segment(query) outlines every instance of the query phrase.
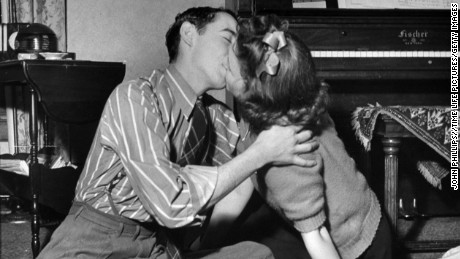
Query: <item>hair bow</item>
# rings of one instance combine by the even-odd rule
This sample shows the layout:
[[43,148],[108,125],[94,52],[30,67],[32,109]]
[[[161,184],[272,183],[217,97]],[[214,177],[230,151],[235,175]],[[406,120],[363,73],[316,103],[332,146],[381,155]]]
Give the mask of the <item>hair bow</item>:
[[269,46],[269,48],[266,54],[268,57],[264,63],[260,64],[256,71],[256,74],[259,78],[263,72],[265,72],[270,75],[276,75],[278,71],[280,63],[279,56],[278,58],[277,51],[278,51],[287,45],[286,39],[283,31],[276,31],[272,32],[267,32],[264,37],[262,41]]

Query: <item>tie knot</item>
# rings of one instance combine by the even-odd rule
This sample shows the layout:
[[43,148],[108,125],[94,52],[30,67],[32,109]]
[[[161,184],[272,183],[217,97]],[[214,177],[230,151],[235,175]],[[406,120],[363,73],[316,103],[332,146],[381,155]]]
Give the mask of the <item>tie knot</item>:
[[192,117],[194,121],[195,120],[198,118],[196,118],[197,116],[199,117],[198,120],[206,120],[206,112],[202,98],[198,98],[195,104],[194,111],[193,109],[193,113]]
[[203,102],[202,97],[198,97],[200,98],[197,98],[195,105],[195,106],[199,107],[203,107],[204,106]]

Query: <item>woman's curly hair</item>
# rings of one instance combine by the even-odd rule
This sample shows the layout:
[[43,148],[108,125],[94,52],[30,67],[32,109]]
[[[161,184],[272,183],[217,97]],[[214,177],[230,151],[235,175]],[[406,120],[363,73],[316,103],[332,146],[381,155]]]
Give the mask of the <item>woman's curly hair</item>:
[[[300,125],[306,128],[312,128],[318,121],[321,114],[325,112],[328,100],[327,86],[320,83],[316,77],[316,73],[310,51],[298,37],[288,31],[288,23],[275,15],[266,15],[249,18],[239,21],[239,30],[235,48],[235,52],[241,66],[242,77],[246,80],[248,92],[238,99],[240,114],[250,125],[255,134],[274,125]],[[276,75],[272,76],[266,73],[262,73],[259,78],[256,74],[257,67],[266,61],[268,46],[262,40],[266,32],[283,31],[287,42],[286,46],[276,52],[280,61],[279,69]]]

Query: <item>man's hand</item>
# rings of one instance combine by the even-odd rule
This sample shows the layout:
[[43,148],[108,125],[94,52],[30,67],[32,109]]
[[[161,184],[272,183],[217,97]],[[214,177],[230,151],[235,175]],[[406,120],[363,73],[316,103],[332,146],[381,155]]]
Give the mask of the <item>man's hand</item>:
[[309,167],[316,166],[316,160],[305,160],[298,156],[301,154],[311,152],[318,148],[318,143],[312,139],[312,131],[300,131],[301,127],[295,126],[273,126],[268,130],[261,132],[255,141],[243,152],[228,162],[218,167],[218,171],[219,175],[215,190],[211,199],[208,203],[208,208],[212,206],[239,185],[256,171],[264,166],[269,164],[282,165],[295,165]]
[[312,139],[312,131],[308,130],[301,131],[301,126],[273,126],[269,129],[261,132],[255,141],[250,147],[255,149],[262,153],[267,164],[282,165],[288,165],[292,164],[307,167],[316,166],[316,160],[306,160],[300,157],[300,154],[312,152],[317,149],[319,145],[317,141]]

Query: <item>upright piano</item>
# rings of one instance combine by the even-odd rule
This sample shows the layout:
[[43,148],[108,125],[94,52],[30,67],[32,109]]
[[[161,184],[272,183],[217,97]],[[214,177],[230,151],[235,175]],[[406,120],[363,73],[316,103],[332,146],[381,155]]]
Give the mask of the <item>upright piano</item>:
[[370,104],[391,105],[450,105],[450,12],[446,10],[403,10],[311,9],[279,9],[275,10],[269,9],[259,9],[256,14],[274,13],[289,21],[289,29],[300,37],[311,50],[319,78],[330,84],[331,105],[330,110],[344,138],[349,140],[349,147],[355,144],[353,133],[350,124],[352,112],[358,107]]
[[[450,74],[450,10],[417,10],[403,9],[399,10],[375,9],[370,10],[350,9],[305,9],[293,8],[288,7],[275,9],[263,8],[253,8],[253,14],[261,14],[274,13],[289,21],[289,30],[299,36],[311,50],[319,77],[329,83],[332,87],[331,91],[332,95],[359,89],[359,92],[365,91],[368,96],[361,102],[353,98],[353,106],[365,104],[379,100],[382,105],[400,104],[405,103],[409,105],[428,104],[448,104],[450,99],[447,94],[450,90],[449,86]],[[403,93],[389,98],[372,98],[374,93],[383,92],[387,93]],[[241,12],[243,17],[249,14],[246,9]],[[425,93],[429,94],[428,101],[425,97]],[[355,107],[348,107],[347,112]],[[256,0],[252,5],[258,5]]]
[[[254,1],[240,0],[237,7],[240,17],[262,14],[273,13],[289,21],[289,30],[302,38],[311,51],[319,78],[330,85],[331,104],[330,111],[336,122],[339,132],[354,156],[362,147],[356,140],[351,125],[351,115],[355,108],[369,104],[392,105],[450,105],[450,10],[374,9],[339,9],[335,8],[315,9],[292,8],[292,1]],[[328,6],[336,7],[331,1],[327,0]]]
[[[289,21],[289,30],[297,35],[304,41],[311,51],[319,78],[330,85],[331,104],[329,110],[336,124],[337,130],[351,156],[357,161],[358,166],[372,184],[377,185],[376,189],[383,189],[383,161],[376,162],[374,155],[364,151],[362,145],[357,139],[351,123],[353,111],[358,107],[378,104],[384,106],[395,105],[418,106],[450,106],[450,10],[381,9],[338,9],[336,5],[330,8],[333,1],[327,0],[328,8],[322,9],[310,9],[292,8],[292,1],[238,1],[238,15],[242,17],[272,13]],[[376,190],[383,203],[383,191]],[[376,151],[377,145],[371,149]]]

